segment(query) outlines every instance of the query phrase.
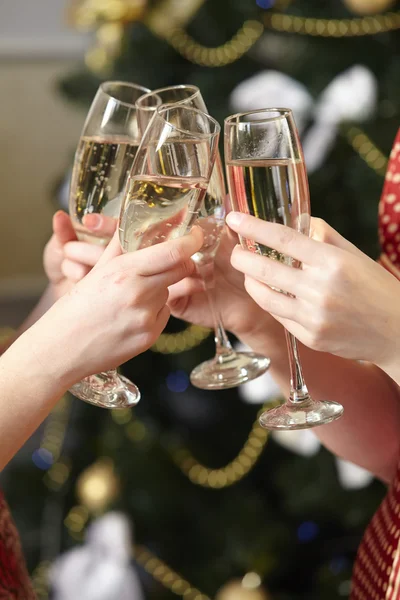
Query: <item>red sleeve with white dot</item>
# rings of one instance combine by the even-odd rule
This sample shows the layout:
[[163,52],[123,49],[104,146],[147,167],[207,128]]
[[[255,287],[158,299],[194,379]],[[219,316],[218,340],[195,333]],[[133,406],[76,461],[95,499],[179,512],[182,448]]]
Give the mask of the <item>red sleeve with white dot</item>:
[[400,279],[400,129],[399,129],[390,157],[382,195],[379,206],[379,238],[382,250],[379,262]]

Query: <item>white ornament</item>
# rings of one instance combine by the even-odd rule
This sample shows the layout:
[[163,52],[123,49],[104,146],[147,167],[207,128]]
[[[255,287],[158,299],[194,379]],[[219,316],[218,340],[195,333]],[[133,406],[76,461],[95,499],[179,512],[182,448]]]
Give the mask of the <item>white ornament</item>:
[[338,473],[338,477],[341,484],[345,489],[360,489],[365,487],[370,484],[374,477],[370,472],[348,461],[341,459],[337,459],[336,462]]
[[321,167],[336,140],[338,127],[343,122],[363,122],[373,115],[377,105],[378,85],[374,74],[363,65],[355,65],[334,78],[315,102],[304,85],[285,74],[275,71],[264,71],[242,82],[233,90],[230,100],[233,110],[242,112],[264,108],[285,107],[292,109],[298,129],[301,135],[308,120],[314,119],[314,124],[307,133],[302,141],[308,172],[311,173]]
[[274,431],[272,434],[274,440],[287,449],[297,454],[308,457],[315,455],[319,450],[321,445],[320,442],[314,433],[311,430],[305,429],[304,430],[284,431]]
[[302,131],[306,122],[313,110],[314,103],[312,97],[304,85],[290,77],[282,73],[273,70],[261,72],[239,84],[233,91],[230,98],[230,102],[234,111],[244,112],[263,108],[272,107],[278,108],[283,107],[292,109],[294,114],[298,130]]
[[88,529],[85,544],[81,547],[70,550],[56,560],[50,572],[50,580],[52,587],[54,600],[116,600],[144,600],[144,598],[138,578],[131,564],[131,550],[132,544],[130,526],[126,517],[122,513],[111,512],[95,521]]
[[335,77],[319,97],[315,113],[316,120],[324,120],[330,122],[338,123],[342,121],[364,121],[372,117],[376,107],[378,91],[378,85],[374,74],[366,67],[362,65],[355,65]]
[[343,121],[360,122],[370,119],[376,108],[378,92],[378,87],[376,79],[372,72],[362,65],[356,65],[335,77],[319,97],[315,112],[315,124],[309,131],[303,141],[303,146],[306,164],[309,173],[313,172],[322,166],[328,153],[336,140],[338,125]]
[[[267,372],[255,379],[241,385],[238,389],[238,393],[242,400],[243,400],[247,403],[254,404],[262,404],[269,401],[273,401],[282,396],[282,394],[279,387],[274,380],[271,374],[267,371]],[[247,346],[239,342],[235,344],[235,351],[247,351],[252,350]]]

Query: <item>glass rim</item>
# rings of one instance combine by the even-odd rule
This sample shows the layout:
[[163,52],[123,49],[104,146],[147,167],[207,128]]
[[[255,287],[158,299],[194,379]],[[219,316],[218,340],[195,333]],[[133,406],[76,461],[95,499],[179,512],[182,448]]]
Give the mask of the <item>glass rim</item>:
[[[168,104],[164,104],[157,107],[154,113],[173,129],[180,132],[195,138],[203,138],[205,139],[214,137],[220,133],[221,127],[217,120],[207,113],[197,109],[180,104],[172,103]],[[214,132],[205,133],[199,132],[195,132],[178,127],[172,123],[162,114],[171,110],[181,110],[188,111],[199,114],[208,121],[214,124],[215,128]]]
[[146,94],[152,91],[148,88],[147,88],[138,84],[119,80],[108,80],[103,82],[99,85],[99,89],[107,96],[118,102],[120,104],[132,108],[136,108],[136,100],[133,102],[129,102],[121,100],[113,94],[106,90],[106,87],[110,85],[118,85],[118,86],[137,90],[138,91],[142,91]]
[[158,106],[171,105],[174,104],[178,105],[183,104],[191,100],[201,93],[199,87],[191,84],[178,84],[178,85],[162,87],[154,90],[150,90],[144,94],[136,101],[135,105],[139,110],[155,112],[159,106],[149,107],[151,106],[141,106],[141,101],[153,95],[167,91],[174,90],[185,89],[189,89],[193,90],[193,93],[185,99],[179,100],[172,102],[168,102],[162,103]]
[[[224,119],[224,126],[236,126],[246,124],[257,124],[271,122],[284,119],[289,117],[292,118],[293,114],[292,109],[286,108],[280,107],[282,108],[264,108],[258,109],[242,112],[237,113],[229,116]],[[265,113],[271,113],[273,112],[278,113],[278,115],[265,118],[250,120],[252,121],[241,121],[240,118],[245,117],[249,115],[255,115]],[[236,118],[236,122],[234,121]]]

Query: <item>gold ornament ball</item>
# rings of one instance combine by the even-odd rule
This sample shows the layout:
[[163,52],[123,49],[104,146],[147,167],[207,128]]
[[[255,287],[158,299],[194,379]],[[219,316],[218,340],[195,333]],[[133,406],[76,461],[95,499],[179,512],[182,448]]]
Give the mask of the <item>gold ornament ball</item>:
[[388,11],[390,9],[391,9],[396,2],[396,0],[344,0],[344,3],[349,10],[355,14],[360,15],[373,15]]
[[90,513],[103,513],[107,508],[117,497],[119,493],[119,481],[114,471],[113,463],[110,459],[104,458],[97,461],[83,472],[77,480],[76,491],[80,503],[87,508]]
[[270,596],[262,586],[252,587],[244,587],[242,580],[236,579],[238,580],[233,580],[224,585],[218,592],[214,600],[272,600]]

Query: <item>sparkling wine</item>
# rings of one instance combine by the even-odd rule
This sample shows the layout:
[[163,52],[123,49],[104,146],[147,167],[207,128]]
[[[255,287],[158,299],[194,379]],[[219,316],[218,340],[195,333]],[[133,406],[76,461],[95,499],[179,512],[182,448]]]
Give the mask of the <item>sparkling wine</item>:
[[204,200],[199,210],[197,224],[202,228],[204,236],[204,242],[201,250],[191,257],[197,264],[202,264],[213,260],[219,245],[224,224],[225,210],[223,205],[217,204],[215,198],[206,192]]
[[137,150],[137,144],[133,144],[131,139],[125,136],[112,136],[108,137],[82,137],[80,141],[76,152],[70,192],[70,211],[79,238],[96,243],[107,243],[110,239],[86,230],[82,221],[85,215],[93,213],[101,213],[111,218],[118,219],[126,179],[134,160]]
[[163,177],[146,176],[142,175],[131,180],[125,201],[125,209],[120,222],[120,239],[123,249],[130,252],[162,242],[185,234],[195,222],[207,188],[207,181],[200,177],[193,178]]
[[[305,167],[301,161],[256,159],[247,161],[245,160],[233,161],[227,165],[228,180],[232,204],[235,210],[254,216],[267,221],[286,225],[308,235],[309,229],[309,202],[308,185]],[[259,254],[266,255],[276,260],[290,263],[291,259],[276,251],[251,239],[241,239],[241,244],[246,248]]]

